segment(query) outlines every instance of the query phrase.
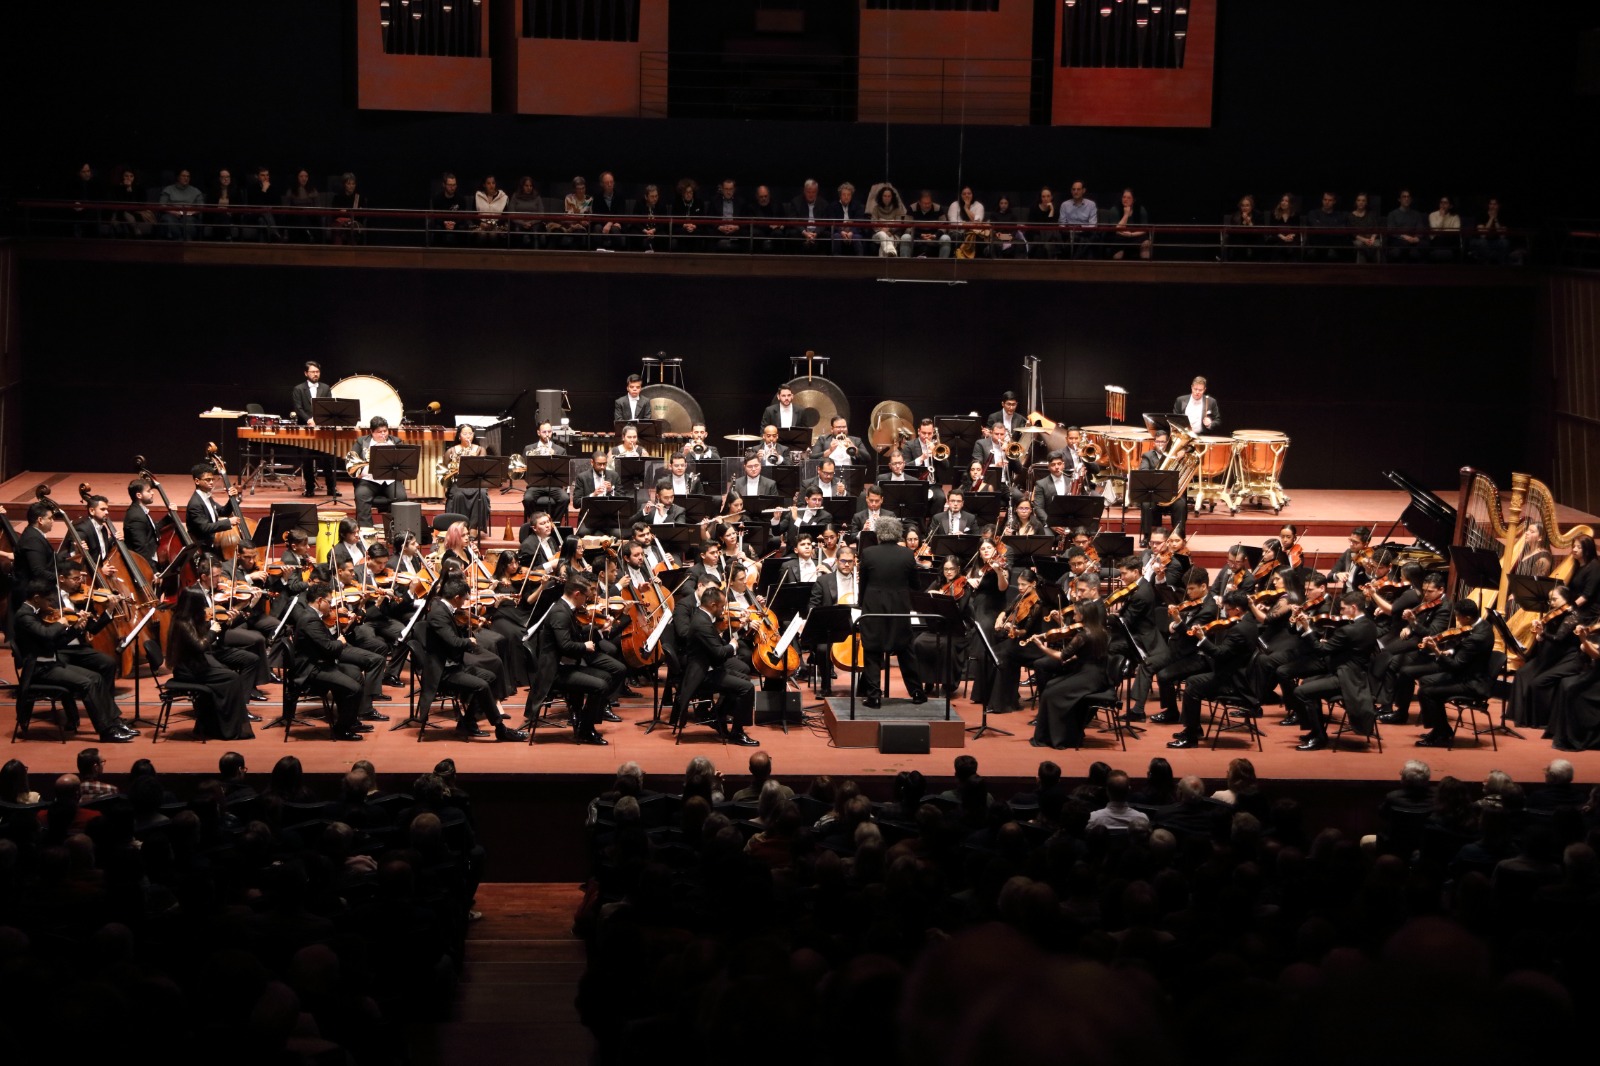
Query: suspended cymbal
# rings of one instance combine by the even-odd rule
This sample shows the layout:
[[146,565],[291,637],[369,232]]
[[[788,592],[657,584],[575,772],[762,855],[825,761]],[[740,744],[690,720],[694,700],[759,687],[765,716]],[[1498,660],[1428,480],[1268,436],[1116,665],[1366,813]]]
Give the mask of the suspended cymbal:
[[1013,431],[1013,435],[1037,435],[1049,432],[1046,428],[1039,426],[1024,426],[1018,428]]
[[665,432],[688,434],[695,424],[704,421],[703,411],[697,401],[686,391],[676,386],[660,383],[645,385],[641,391],[641,396],[649,401],[649,417],[666,421]]
[[869,418],[868,441],[876,451],[883,451],[898,439],[915,437],[915,420],[912,412],[908,406],[895,400],[885,400],[876,405]]
[[742,442],[756,442],[762,439],[760,436],[751,434],[739,433],[733,434],[725,434],[722,438],[729,441]]

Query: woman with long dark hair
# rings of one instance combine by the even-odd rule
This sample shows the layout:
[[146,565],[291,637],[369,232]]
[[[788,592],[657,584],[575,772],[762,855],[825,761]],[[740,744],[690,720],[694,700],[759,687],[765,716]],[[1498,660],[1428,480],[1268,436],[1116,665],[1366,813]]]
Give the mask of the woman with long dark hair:
[[167,657],[175,680],[204,686],[210,691],[207,697],[195,700],[198,729],[219,739],[231,741],[254,738],[247,709],[249,689],[243,675],[224,666],[210,651],[222,634],[221,624],[206,617],[208,598],[200,586],[189,586],[182,591],[175,606],[170,630]]
[[1087,698],[1108,688],[1105,668],[1109,639],[1104,623],[1104,609],[1099,600],[1089,600],[1077,604],[1077,625],[1060,648],[1041,641],[1039,646],[1044,655],[1038,662],[1039,671],[1046,677],[1039,698],[1039,710],[1032,745],[1059,748],[1082,745],[1085,724],[1095,713]]

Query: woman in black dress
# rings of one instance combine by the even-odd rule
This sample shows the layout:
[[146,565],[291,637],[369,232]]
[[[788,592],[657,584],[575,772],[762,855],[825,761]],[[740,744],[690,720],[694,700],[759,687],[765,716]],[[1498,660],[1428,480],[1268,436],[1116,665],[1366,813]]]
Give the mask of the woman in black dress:
[[1579,623],[1592,624],[1600,615],[1600,561],[1597,557],[1595,542],[1593,536],[1581,535],[1574,540],[1571,554],[1573,571],[1568,583],[1573,595],[1572,603],[1576,611]]
[[1600,664],[1600,649],[1586,625],[1578,625],[1574,632],[1588,667],[1581,672],[1565,679],[1558,684],[1551,708],[1549,722],[1544,734],[1558,751],[1576,751],[1600,749]]
[[1088,696],[1108,690],[1106,663],[1109,638],[1104,625],[1104,608],[1098,599],[1079,603],[1076,612],[1078,622],[1064,645],[1058,648],[1039,642],[1043,655],[1037,666],[1043,682],[1032,745],[1059,748],[1082,745],[1085,725],[1095,710],[1086,701]]
[[[451,479],[446,502],[446,510],[464,516],[468,528],[485,534],[489,528],[490,507],[486,490],[481,488],[465,488],[461,486],[461,478],[457,475]],[[481,457],[487,454],[486,448],[476,442],[474,428],[470,425],[461,425],[457,431],[456,443],[444,453],[446,463],[457,464],[462,457]]]
[[231,741],[254,738],[248,715],[248,685],[243,675],[225,666],[209,653],[223,631],[220,623],[206,619],[207,597],[199,586],[184,588],[174,610],[168,645],[168,660],[175,680],[206,686],[210,696],[195,700],[198,729],[219,739]]
[[1525,657],[1525,662],[1515,673],[1507,715],[1520,726],[1543,729],[1549,722],[1551,708],[1559,683],[1585,670],[1586,662],[1574,632],[1578,622],[1570,604],[1572,593],[1566,586],[1550,590],[1548,611],[1533,621],[1533,643]]
[[[964,625],[958,628],[944,639],[937,633],[921,628],[913,639],[913,652],[917,657],[919,673],[924,678],[940,678],[946,695],[953,695],[958,685],[961,664],[965,662],[968,638]],[[971,597],[967,580],[961,573],[960,563],[955,556],[947,556],[942,563],[942,575],[931,591],[937,594],[952,597],[960,617],[964,619],[968,616]]]

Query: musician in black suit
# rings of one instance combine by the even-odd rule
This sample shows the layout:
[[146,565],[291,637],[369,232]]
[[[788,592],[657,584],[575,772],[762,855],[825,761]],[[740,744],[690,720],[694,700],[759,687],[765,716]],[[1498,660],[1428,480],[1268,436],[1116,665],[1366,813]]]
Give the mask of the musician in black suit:
[[1003,483],[1020,489],[1025,481],[1026,471],[1021,459],[1008,458],[1006,448],[1012,439],[1002,423],[991,423],[988,428],[988,436],[980,437],[974,444],[970,461],[984,464],[985,470],[998,469]]
[[1156,649],[1149,649],[1134,678],[1128,705],[1128,716],[1136,719],[1143,716],[1152,680],[1159,681],[1161,712],[1153,720],[1163,724],[1176,722],[1178,718],[1177,690],[1185,678],[1206,669],[1195,639],[1188,635],[1190,627],[1206,625],[1218,616],[1217,601],[1208,594],[1206,587],[1208,574],[1204,568],[1193,568],[1187,573],[1186,598],[1175,613],[1157,604],[1158,618],[1170,620],[1159,626],[1166,637]]
[[497,741],[526,741],[526,733],[506,727],[494,694],[496,676],[492,671],[472,664],[468,659],[478,646],[476,638],[463,631],[455,614],[466,605],[470,592],[466,581],[458,577],[446,578],[428,610],[424,632],[424,648],[428,660],[424,665],[424,683],[418,696],[431,702],[434,692],[444,692],[460,697],[463,710],[456,727],[457,735],[470,738],[488,735],[488,731],[476,725],[479,720],[493,723]]
[[1258,626],[1249,610],[1250,600],[1246,593],[1235,590],[1223,595],[1223,608],[1228,622],[1208,630],[1198,621],[1191,624],[1188,635],[1207,662],[1200,671],[1189,677],[1185,686],[1182,707],[1183,728],[1167,746],[1180,749],[1199,746],[1201,738],[1201,704],[1206,699],[1246,693],[1245,672],[1258,647]]
[[577,613],[592,601],[595,583],[586,575],[575,574],[566,578],[561,596],[549,608],[536,635],[534,684],[530,687],[526,713],[531,722],[552,687],[557,687],[571,698],[573,730],[578,743],[604,746],[608,743],[595,727],[606,715],[609,701],[625,682],[626,666],[598,650],[597,644],[577,622]]
[[799,535],[793,547],[793,556],[784,561],[782,574],[785,585],[813,583],[828,575],[819,569],[815,554],[815,543],[809,535]]
[[765,408],[758,423],[763,429],[768,426],[774,426],[780,429],[793,428],[804,428],[805,411],[794,404],[794,392],[787,384],[779,387],[774,402]]
[[960,489],[952,489],[947,495],[945,501],[945,509],[933,518],[929,527],[929,539],[943,535],[961,535],[976,533],[976,518],[963,510],[965,495]]
[[[1493,648],[1494,636],[1489,619],[1482,615],[1476,602],[1465,596],[1453,603],[1457,627],[1471,627],[1452,648],[1439,654],[1439,671],[1421,678],[1418,693],[1422,724],[1429,730],[1416,744],[1423,747],[1446,747],[1450,742],[1454,732],[1448,721],[1445,701],[1454,698],[1486,698],[1488,694],[1488,667]],[[1421,643],[1424,649],[1437,647],[1437,637],[1431,635]]]
[[676,453],[671,458],[667,469],[662,472],[656,483],[657,490],[664,486],[671,486],[676,496],[702,493],[702,480],[698,472],[687,468],[687,459],[680,453]]
[[[1118,624],[1109,627],[1112,653],[1128,657],[1136,656],[1132,641],[1145,656],[1161,655],[1166,645],[1161,633],[1161,617],[1160,608],[1153,586],[1141,576],[1141,564],[1137,557],[1127,555],[1116,564],[1124,587],[1107,599],[1108,607],[1119,619]],[[1132,722],[1144,720],[1144,711],[1130,708],[1125,717]]]
[[1185,415],[1189,418],[1191,431],[1196,435],[1211,435],[1217,433],[1221,425],[1220,410],[1216,400],[1207,391],[1207,380],[1201,375],[1192,380],[1190,392],[1177,396],[1172,410],[1173,414]]
[[846,479],[837,473],[837,464],[830,458],[824,458],[818,462],[816,475],[802,483],[799,494],[802,499],[808,498],[814,490],[824,499],[845,497],[849,495],[849,487]]
[[703,422],[694,422],[688,440],[674,456],[681,456],[686,459],[705,460],[715,460],[721,458],[718,448],[709,441],[707,427]]
[[356,520],[359,525],[370,528],[373,524],[371,514],[373,507],[387,508],[392,502],[402,501],[407,498],[404,483],[396,480],[374,480],[371,476],[371,451],[374,446],[384,447],[394,443],[388,421],[381,416],[375,416],[370,420],[368,434],[357,437],[346,457],[347,466],[352,466],[351,476],[355,479],[355,498]]
[[1363,612],[1364,598],[1358,591],[1344,593],[1340,601],[1340,623],[1325,638],[1315,642],[1312,653],[1323,658],[1327,666],[1322,675],[1308,678],[1286,695],[1285,705],[1308,734],[1296,748],[1305,751],[1320,750],[1329,744],[1322,717],[1322,700],[1338,692],[1343,700],[1353,731],[1363,736],[1369,733],[1375,721],[1375,710],[1370,677],[1371,659],[1378,642],[1378,633],[1374,621]]
[[[1186,493],[1179,493],[1166,507],[1153,504],[1141,504],[1141,539],[1148,541],[1151,531],[1159,522],[1162,515],[1170,515],[1173,523],[1173,531],[1180,536],[1185,535],[1188,504]],[[1144,471],[1160,470],[1168,455],[1169,435],[1165,429],[1159,428],[1154,433],[1155,446],[1141,457],[1138,469]]]
[[303,688],[313,685],[331,692],[335,698],[336,716],[332,729],[333,740],[359,741],[374,728],[360,719],[372,710],[372,699],[380,691],[383,657],[375,653],[349,646],[342,634],[328,627],[323,617],[330,607],[331,588],[323,582],[314,582],[306,591],[307,606],[298,608],[294,619],[296,664],[292,677],[296,687]]
[[649,401],[642,397],[643,382],[640,374],[630,374],[626,381],[626,394],[615,400],[613,407],[613,422],[621,422],[649,418]]
[[673,714],[675,722],[683,725],[689,702],[705,690],[716,693],[718,698],[710,724],[731,742],[746,746],[758,746],[759,742],[746,734],[745,728],[753,723],[754,687],[745,665],[737,660],[736,646],[718,634],[716,627],[724,606],[724,593],[720,588],[710,587],[699,593],[699,607],[689,612],[678,651],[684,667]]
[[155,501],[155,491],[151,483],[141,478],[130,481],[128,488],[130,503],[124,514],[123,527],[123,537],[128,549],[145,558],[155,569],[159,550],[159,525],[150,510]]
[[672,524],[680,524],[686,521],[686,512],[683,507],[674,503],[675,492],[669,481],[658,482],[655,501],[647,501],[641,509],[627,523],[630,527],[635,523],[642,522],[648,525]]
[[[104,672],[90,665],[76,665],[67,649],[69,644],[80,643],[84,634],[83,628],[45,620],[43,612],[53,608],[59,600],[59,585],[53,577],[40,576],[29,580],[21,589],[22,596],[12,615],[12,625],[19,668],[29,673],[28,681],[63,686],[85,707],[101,743],[125,743],[137,737],[137,731],[122,723]],[[62,710],[64,728],[70,732],[77,728],[75,707],[69,703]]]
[[[313,429],[317,425],[313,416],[313,400],[317,398],[330,398],[332,394],[329,386],[321,382],[321,365],[314,361],[307,361],[304,366],[305,380],[294,387],[291,397],[291,406],[295,420]],[[318,466],[322,467],[326,493],[329,497],[338,498],[336,458],[312,452],[303,459],[302,470],[305,497],[314,497]]]
[[[531,485],[525,490],[522,502],[525,522],[529,520],[535,511],[543,510],[553,515],[565,516],[569,495],[560,487],[540,487]],[[523,448],[523,455],[529,457],[567,456],[565,447],[553,439],[553,426],[548,420],[539,422],[537,440]]]
[[734,498],[744,499],[751,496],[774,497],[779,494],[776,482],[763,474],[764,467],[761,457],[752,451],[746,455],[743,464],[743,472],[733,479],[724,502],[725,512]]
[[36,500],[27,510],[27,525],[17,538],[17,550],[13,565],[12,605],[14,609],[23,603],[27,595],[26,589],[35,580],[47,580],[53,587],[57,580],[57,551],[46,535],[53,529],[55,517],[52,505],[43,500]]
[[[822,606],[855,605],[860,603],[859,575],[856,571],[856,553],[854,547],[840,546],[837,552],[833,570],[826,572],[819,570],[809,598],[808,612]],[[819,674],[821,696],[831,695],[831,685],[835,672],[831,659],[831,645],[819,644],[813,647],[812,662]]]
[[865,504],[863,509],[856,512],[851,521],[851,530],[858,535],[864,530],[878,531],[893,514],[883,509],[883,491],[875,485],[871,485],[864,491]]
[[530,523],[525,524],[520,546],[521,553],[528,558],[530,566],[546,572],[554,571],[559,558],[562,538],[549,514],[541,511],[534,514]]
[[847,418],[837,414],[831,421],[829,432],[816,440],[810,450],[810,457],[817,460],[827,457],[833,459],[836,465],[870,465],[872,452],[861,439],[849,433]]
[[861,692],[869,709],[881,706],[880,679],[883,675],[885,655],[897,655],[903,680],[913,704],[921,704],[927,700],[916,658],[912,653],[913,636],[909,616],[912,590],[925,584],[912,551],[902,543],[903,527],[898,518],[886,516],[875,520],[874,527],[879,542],[862,550],[860,560],[861,602],[864,615],[897,615],[901,617],[863,617],[860,622],[863,658]]
[[615,528],[607,529],[597,529],[589,525],[590,519],[585,506],[587,500],[592,497],[615,497],[619,495],[617,470],[608,466],[608,458],[602,450],[590,455],[591,467],[579,471],[573,480],[572,493],[574,504],[580,512],[581,520],[577,532],[581,536],[597,532],[615,535],[619,532]]
[[[215,535],[238,526],[237,518],[227,515],[217,506],[212,497],[217,474],[209,463],[198,463],[191,468],[191,475],[195,484],[195,490],[188,503],[186,510],[186,525],[191,539],[206,550],[215,548]],[[230,496],[238,490],[230,488]]]

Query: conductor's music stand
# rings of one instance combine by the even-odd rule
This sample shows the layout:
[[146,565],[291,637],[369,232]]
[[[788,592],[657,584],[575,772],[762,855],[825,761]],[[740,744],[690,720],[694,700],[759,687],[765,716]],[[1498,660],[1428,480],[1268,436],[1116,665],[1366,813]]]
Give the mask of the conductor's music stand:
[[[1011,732],[992,726],[988,722],[988,701],[986,695],[984,700],[980,701],[981,717],[979,727],[968,727],[965,731],[974,734],[973,740],[981,739],[988,731],[1007,737],[1014,736]],[[984,625],[974,625],[970,630],[978,635],[980,642],[992,665],[998,666],[998,657]]]
[[354,398],[330,397],[316,397],[312,399],[311,418],[320,427],[358,427],[361,423],[361,400]]
[[884,507],[904,520],[921,522],[926,515],[928,500],[928,487],[922,481],[909,481],[905,482],[880,482],[878,486],[884,495]]
[[[941,649],[940,658],[941,666],[940,683],[945,695],[945,721],[951,720],[951,705],[950,686],[943,682],[952,675],[950,662],[953,646],[953,635],[962,625],[961,611],[955,596],[939,595],[929,591],[912,590],[911,595],[911,607],[928,630],[935,633]],[[923,688],[925,692],[928,684],[925,679]]]

